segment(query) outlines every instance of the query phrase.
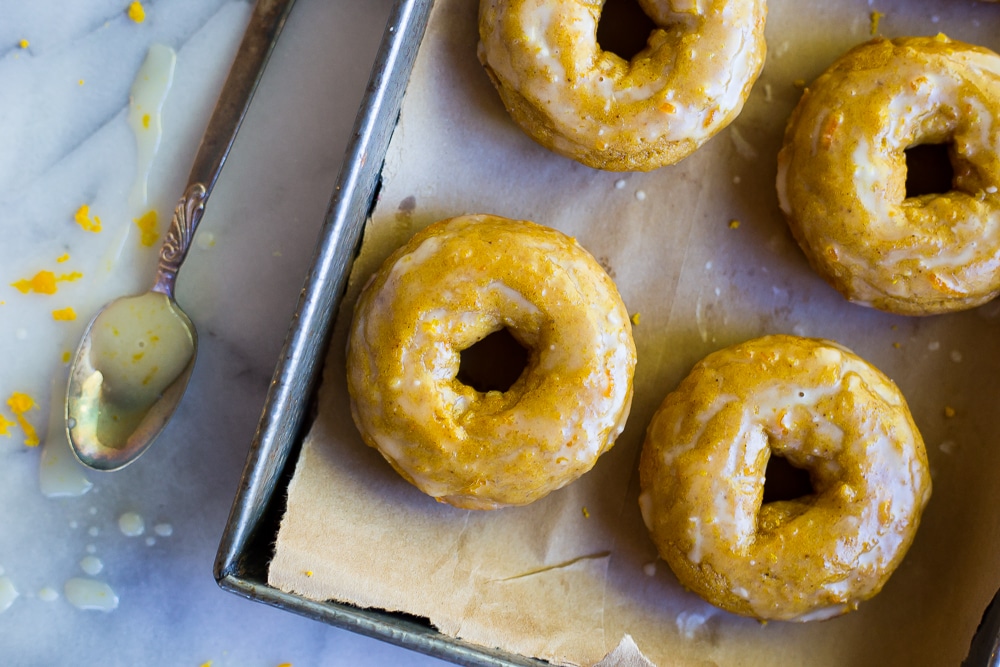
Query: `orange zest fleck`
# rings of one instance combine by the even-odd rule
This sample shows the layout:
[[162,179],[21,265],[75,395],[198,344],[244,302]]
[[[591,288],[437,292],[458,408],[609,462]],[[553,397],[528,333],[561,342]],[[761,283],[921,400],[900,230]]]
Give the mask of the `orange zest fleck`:
[[64,263],[70,259],[70,255],[67,253],[62,254],[64,255],[59,256],[56,260],[57,263]]
[[820,138],[820,145],[827,150],[831,147],[838,129],[843,121],[843,114],[839,112],[829,114],[822,124]]
[[788,434],[789,430],[786,424],[785,420],[788,415],[787,410],[781,409],[776,416],[776,424],[775,428],[781,436]]
[[63,352],[62,357],[62,363],[67,364],[71,361],[72,357],[72,353],[67,350]]
[[630,319],[632,323],[634,326],[638,326],[640,323],[641,317],[641,313],[637,312],[632,315]]
[[740,226],[740,221],[736,219],[733,219],[729,221],[728,225],[730,229],[738,229]]
[[8,400],[8,406],[16,413],[23,413],[34,407],[34,402],[32,398],[26,394],[19,392],[14,392]]
[[10,284],[24,294],[34,291],[41,294],[54,294],[57,290],[55,273],[47,270],[38,271],[36,275],[29,279],[23,279]]
[[881,18],[886,14],[878,11],[872,11],[870,15],[870,35],[874,36],[878,34],[879,26]]
[[32,447],[39,445],[39,439],[36,431],[32,424],[24,417],[25,413],[37,407],[33,399],[26,394],[19,392],[14,392],[6,403],[14,415],[16,421],[23,431],[25,435],[24,445]]
[[2,414],[0,414],[0,435],[8,437],[11,435],[10,430],[16,423],[8,419]]
[[101,221],[99,217],[90,215],[89,205],[84,204],[78,209],[74,215],[74,220],[80,227],[86,231],[97,233],[101,231]]
[[135,0],[128,5],[127,12],[128,18],[137,23],[142,23],[145,19],[145,12],[144,8],[139,0]]
[[72,282],[81,278],[83,274],[79,272],[74,272],[63,274],[57,277],[52,271],[46,270],[42,270],[29,279],[23,279],[10,284],[22,293],[26,294],[32,292],[50,295],[57,293],[57,282]]
[[71,307],[64,308],[52,311],[53,319],[59,321],[74,321],[77,317],[75,310]]
[[918,76],[910,83],[910,87],[914,92],[918,92],[921,87],[928,85],[929,81],[926,76]]
[[963,296],[963,293],[954,289],[945,282],[940,276],[935,273],[930,273],[929,278],[933,288],[943,293],[954,296]]
[[133,220],[141,232],[140,243],[146,247],[151,247],[155,245],[159,237],[158,228],[158,214],[154,208],[140,217]]
[[27,49],[30,45],[29,41],[26,39],[21,39],[18,43],[19,48],[23,49]]

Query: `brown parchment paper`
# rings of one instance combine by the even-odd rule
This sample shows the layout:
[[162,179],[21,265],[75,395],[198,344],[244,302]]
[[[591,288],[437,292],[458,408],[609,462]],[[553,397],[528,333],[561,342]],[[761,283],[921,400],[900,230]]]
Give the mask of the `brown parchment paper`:
[[[319,414],[300,454],[269,575],[272,586],[318,600],[332,599],[423,616],[446,634],[563,664],[593,665],[613,651],[604,664],[645,665],[638,651],[656,665],[957,665],[1000,578],[1000,437],[996,390],[1000,370],[999,307],[995,304],[960,314],[917,319],[894,316],[849,304],[812,273],[785,226],[774,196],[775,159],[786,119],[802,91],[796,80],[809,81],[844,50],[870,37],[874,11],[883,35],[945,33],[1000,50],[1000,7],[959,0],[858,1],[771,0],[767,31],[769,59],[743,113],[730,127],[681,164],[646,174],[618,174],[591,170],[536,146],[510,122],[476,59],[476,1],[437,0],[385,164],[379,202],[369,223],[326,364]],[[632,417],[614,449],[579,481],[531,506],[492,512],[463,511],[436,503],[401,480],[375,451],[363,445],[350,417],[344,377],[345,331],[358,290],[383,259],[419,228],[444,217],[479,211],[538,221],[576,236],[608,269],[639,324],[635,327],[638,361]],[[646,425],[657,405],[700,357],[729,344],[775,332],[832,338],[852,348],[894,378],[904,392],[928,446],[935,489],[914,546],[881,594],[850,615],[815,624],[759,623],[717,610],[681,588],[665,564],[658,559],[637,512],[636,462]]]

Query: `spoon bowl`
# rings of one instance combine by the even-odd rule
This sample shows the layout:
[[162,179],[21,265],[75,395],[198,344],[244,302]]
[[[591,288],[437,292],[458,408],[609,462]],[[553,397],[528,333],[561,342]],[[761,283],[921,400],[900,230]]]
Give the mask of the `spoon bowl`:
[[189,318],[167,294],[151,291],[142,295],[119,298],[101,310],[87,328],[70,371],[66,408],[67,432],[74,451],[82,463],[96,470],[109,471],[120,469],[138,458],[158,436],[176,409],[192,372],[197,352],[197,333]]
[[70,371],[65,410],[67,438],[74,453],[83,464],[96,470],[111,471],[125,467],[146,451],[165,426],[181,400],[193,368],[197,351],[197,331],[190,320],[173,298],[177,273],[187,254],[209,197],[247,110],[266,63],[294,0],[258,0],[230,71],[197,152],[185,192],[177,204],[160,253],[155,283],[148,293],[119,299],[102,309],[90,323],[80,343]]
[[177,204],[161,250],[155,282],[150,291],[141,295],[119,298],[98,312],[85,331],[71,367],[65,406],[66,431],[72,451],[83,464],[96,470],[111,471],[123,468],[141,455],[159,435],[179,403],[194,365],[197,347],[197,334],[194,325],[173,298],[177,273],[186,256],[203,213],[208,190],[197,182],[188,188]]

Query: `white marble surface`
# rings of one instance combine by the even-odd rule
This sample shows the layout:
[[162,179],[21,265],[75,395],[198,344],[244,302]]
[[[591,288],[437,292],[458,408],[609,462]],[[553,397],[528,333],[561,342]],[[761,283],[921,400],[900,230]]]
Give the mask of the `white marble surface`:
[[[163,108],[163,141],[150,170],[149,205],[160,213],[160,232],[184,183],[197,143],[250,11],[244,0],[147,0],[145,21],[137,23],[126,17],[127,0],[72,2],[0,0],[0,331],[0,424],[12,423],[0,443],[0,662],[6,665],[142,665],[197,666],[430,665],[439,661],[236,597],[217,588],[212,576],[213,560],[276,359],[307,267],[391,3],[387,0],[298,0],[209,206],[197,242],[178,280],[178,300],[200,329],[200,354],[186,397],[172,423],[151,450],[131,467],[109,475],[85,471],[73,462],[55,486],[61,497],[42,492],[41,453],[68,463],[60,423],[48,434],[49,412],[67,375],[65,359],[98,306],[113,296],[145,288],[152,274],[156,250],[143,247],[131,219],[143,212],[128,202],[137,176],[136,142],[126,119],[130,87],[151,43],[163,43],[177,51],[176,75]],[[118,599],[113,611],[81,610],[70,601],[65,583],[77,577],[106,584]],[[11,284],[44,271],[81,277],[58,282],[56,294],[22,293]],[[7,402],[16,392],[31,396],[37,406],[23,415],[40,434],[41,446],[31,447]],[[102,222],[101,233],[86,232],[74,222],[74,213],[85,203]],[[77,320],[55,321],[51,311],[72,308]]]

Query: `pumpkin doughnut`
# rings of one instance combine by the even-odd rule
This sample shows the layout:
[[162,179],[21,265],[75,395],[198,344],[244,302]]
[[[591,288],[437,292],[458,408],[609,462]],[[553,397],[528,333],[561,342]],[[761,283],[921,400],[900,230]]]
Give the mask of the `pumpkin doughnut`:
[[[853,49],[839,59],[807,89],[789,121],[778,160],[777,187],[780,205],[794,234],[815,270],[851,301],[900,314],[923,315],[972,308],[997,296],[1000,286],[1000,56],[984,48],[938,36],[875,40]],[[946,193],[906,197],[906,148],[921,144],[947,144],[954,174],[952,189]]]
[[[611,279],[592,256],[568,236],[544,226],[487,215],[473,215],[442,221],[425,228],[389,257],[363,290],[355,309],[347,351],[348,386],[354,420],[365,442],[376,449],[404,478],[435,499],[465,509],[489,509],[532,502],[585,474],[621,433],[631,406],[635,353],[628,313]],[[527,366],[507,391],[478,391],[458,380],[461,351],[504,328],[528,351]]]
[[[760,338],[709,355],[667,396],[649,426],[640,461],[640,510],[659,552],[683,584],[708,601],[731,612],[766,620],[811,621],[843,614],[879,592],[910,546],[932,488],[924,446],[900,391],[882,373],[846,349],[830,341],[780,335]],[[809,472],[813,493],[794,499],[763,503],[765,468],[773,455]]]
[[766,14],[765,0],[705,0],[697,3],[678,0],[639,0],[641,7],[658,27],[649,36],[646,47],[629,61],[599,47],[596,34],[604,0],[481,0],[479,15],[479,57],[513,119],[534,140],[553,151],[595,168],[617,171],[650,170],[682,160],[737,117],[760,71],[765,56],[764,26]]

